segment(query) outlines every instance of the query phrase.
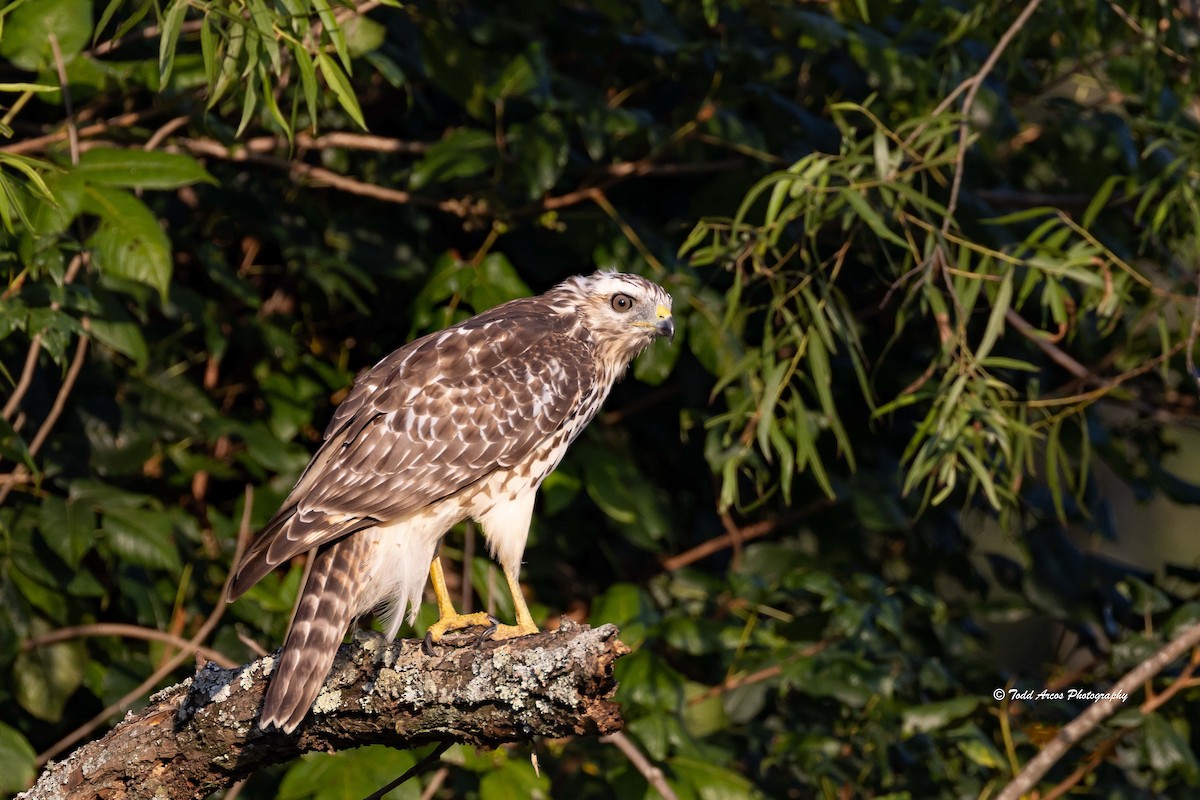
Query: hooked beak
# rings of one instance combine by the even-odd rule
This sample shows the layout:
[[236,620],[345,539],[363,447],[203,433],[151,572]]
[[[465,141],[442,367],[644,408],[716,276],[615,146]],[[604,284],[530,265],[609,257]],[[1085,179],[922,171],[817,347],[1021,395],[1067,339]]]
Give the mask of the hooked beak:
[[673,341],[675,329],[673,318],[669,309],[664,304],[657,305],[656,314],[657,321],[654,326],[657,335],[664,336]]

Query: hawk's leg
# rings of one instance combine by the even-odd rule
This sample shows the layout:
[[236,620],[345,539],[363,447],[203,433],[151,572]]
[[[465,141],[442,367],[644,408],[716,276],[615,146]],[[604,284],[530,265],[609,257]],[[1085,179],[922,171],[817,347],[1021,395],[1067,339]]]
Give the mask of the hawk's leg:
[[426,636],[427,642],[437,643],[447,632],[473,627],[492,627],[494,621],[487,613],[479,612],[468,614],[461,614],[456,611],[450,598],[439,556],[435,556],[431,563],[430,576],[439,610],[439,619],[428,630]]
[[506,569],[504,572],[513,601],[517,625],[497,625],[490,633],[490,639],[507,639],[537,633],[539,629],[534,622],[523,595],[515,570],[511,571]]
[[461,614],[456,612],[450,599],[439,557],[435,557],[431,564],[430,575],[439,610],[439,620],[430,627],[426,634],[426,650],[433,643],[438,642],[446,633],[466,628],[480,626],[488,629],[481,638],[501,640],[537,633],[538,629],[527,606],[515,572],[505,571],[505,575],[513,600],[517,625],[498,625],[493,617],[484,612]]

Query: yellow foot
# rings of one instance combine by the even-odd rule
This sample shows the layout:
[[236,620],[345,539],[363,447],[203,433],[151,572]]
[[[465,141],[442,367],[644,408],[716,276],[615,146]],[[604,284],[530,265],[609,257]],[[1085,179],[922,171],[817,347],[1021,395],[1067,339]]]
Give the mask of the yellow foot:
[[496,624],[492,629],[481,638],[486,638],[494,640],[504,640],[539,633],[537,626],[532,624],[526,625],[506,625]]
[[484,627],[485,629],[474,642],[476,647],[488,640],[504,640],[537,633],[539,632],[535,625],[503,625],[498,623],[494,617],[482,612],[465,615],[457,614],[441,619],[428,629],[423,644],[423,649],[427,655],[435,655],[434,644],[439,643],[443,636],[452,631],[475,627]]
[[494,618],[484,612],[478,612],[470,614],[461,614],[453,612],[443,616],[427,629],[426,640],[432,643],[440,642],[443,636],[449,632],[474,627],[492,628],[496,624]]

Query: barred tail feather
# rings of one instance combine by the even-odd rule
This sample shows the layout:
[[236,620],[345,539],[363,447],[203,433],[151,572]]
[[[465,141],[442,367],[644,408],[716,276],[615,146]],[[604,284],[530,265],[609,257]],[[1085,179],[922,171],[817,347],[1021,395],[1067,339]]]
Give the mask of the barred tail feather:
[[362,567],[370,545],[369,537],[350,536],[316,553],[297,611],[268,687],[259,723],[260,728],[277,727],[290,734],[307,714],[320,691],[348,626],[356,612],[361,589]]

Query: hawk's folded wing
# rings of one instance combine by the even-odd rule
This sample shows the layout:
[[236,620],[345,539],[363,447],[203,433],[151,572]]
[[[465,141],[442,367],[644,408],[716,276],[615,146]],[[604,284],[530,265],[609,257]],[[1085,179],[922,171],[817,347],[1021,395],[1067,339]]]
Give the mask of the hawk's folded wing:
[[376,524],[393,521],[464,489],[497,469],[516,465],[569,420],[596,385],[590,342],[571,334],[567,319],[547,312],[533,298],[504,305],[399,349],[361,376],[330,422],[322,446],[277,513],[257,537],[238,566],[228,594],[232,601],[266,574],[290,558]]

